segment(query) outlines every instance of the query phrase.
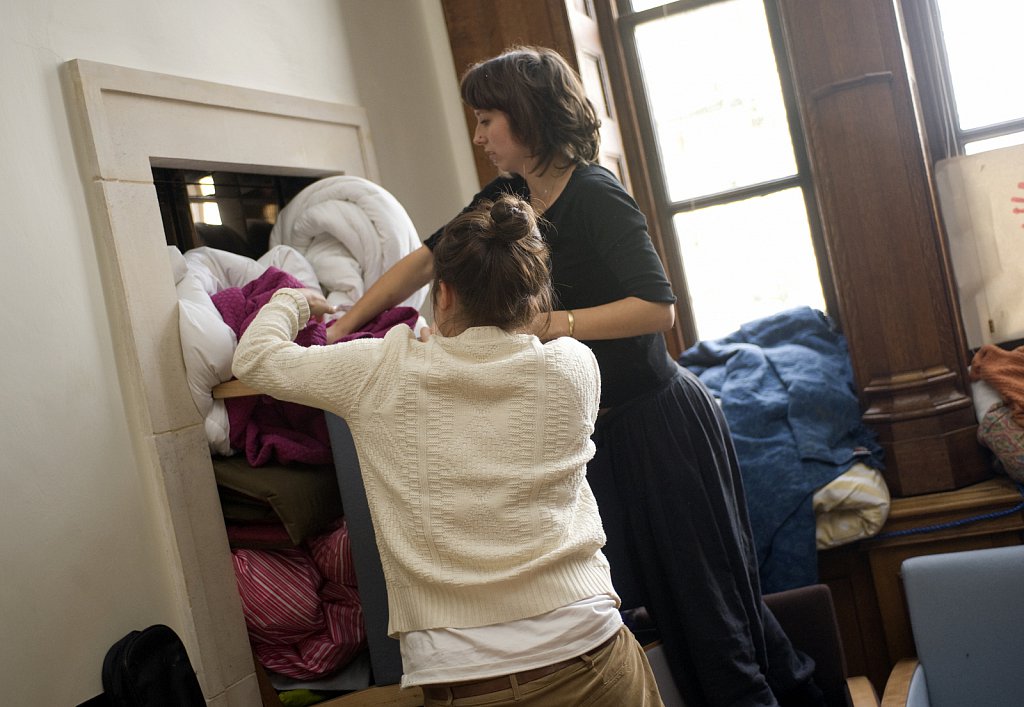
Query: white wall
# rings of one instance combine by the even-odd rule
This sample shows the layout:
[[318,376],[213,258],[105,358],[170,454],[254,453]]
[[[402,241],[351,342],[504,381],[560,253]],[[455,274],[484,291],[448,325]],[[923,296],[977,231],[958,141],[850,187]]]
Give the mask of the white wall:
[[0,329],[4,342],[0,379],[4,403],[0,413],[0,569],[0,681],[4,704],[75,705],[101,692],[100,666],[107,647],[130,629],[173,620],[169,549],[147,509],[160,490],[148,488],[135,470],[100,275],[57,70],[68,59],[79,58],[335,102],[367,105],[382,181],[406,206],[422,235],[430,232],[461,206],[476,184],[438,1],[434,0],[238,0],[158,2],[154,0],[6,0],[0,34],[0,221],[3,225],[3,253],[0,257]]
[[[461,104],[456,73],[439,0],[342,0],[350,50],[354,59],[356,84],[361,103],[367,109],[383,184],[406,206],[424,239],[459,211],[480,188]],[[439,78],[441,84],[423,79],[431,73]]]

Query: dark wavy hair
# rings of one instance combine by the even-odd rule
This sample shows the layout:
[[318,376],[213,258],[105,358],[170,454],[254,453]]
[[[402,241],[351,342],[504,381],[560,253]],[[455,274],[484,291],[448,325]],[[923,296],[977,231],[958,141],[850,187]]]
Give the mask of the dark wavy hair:
[[462,100],[474,110],[497,110],[507,114],[513,134],[537,159],[537,172],[542,174],[552,165],[558,168],[596,160],[599,152],[601,122],[585,93],[579,76],[559,53],[547,48],[516,45],[495,57],[471,66],[462,77],[460,87]]
[[436,305],[437,283],[442,280],[458,295],[461,306],[460,323],[466,326],[497,326],[509,332],[527,327],[537,315],[551,310],[552,296],[548,248],[537,227],[537,216],[529,204],[515,195],[506,194],[493,201],[483,200],[451,221],[445,228],[433,251],[435,275],[433,292]]

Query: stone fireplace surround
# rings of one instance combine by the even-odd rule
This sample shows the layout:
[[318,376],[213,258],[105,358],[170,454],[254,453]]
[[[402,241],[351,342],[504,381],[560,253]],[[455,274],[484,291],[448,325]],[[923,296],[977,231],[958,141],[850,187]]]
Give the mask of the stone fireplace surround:
[[178,331],[177,301],[151,167],[194,168],[309,176],[348,174],[379,181],[364,109],[98,63],[77,59],[62,65],[62,82],[95,239],[123,395],[138,470],[152,496],[156,520],[165,530],[176,622],[211,707],[260,705],[259,691],[231,563],[203,423],[187,387]]

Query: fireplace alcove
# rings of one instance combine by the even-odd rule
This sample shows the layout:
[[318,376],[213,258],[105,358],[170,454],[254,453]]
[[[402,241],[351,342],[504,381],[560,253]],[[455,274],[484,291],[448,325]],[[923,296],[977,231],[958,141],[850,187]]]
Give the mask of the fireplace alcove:
[[187,388],[178,330],[177,300],[151,168],[180,167],[316,177],[344,173],[379,181],[364,109],[359,108],[74,59],[62,65],[63,88],[90,215],[123,396],[138,471],[147,487],[156,524],[163,529],[174,616],[166,619],[182,635],[210,706],[260,704],[259,690],[230,559],[203,422]]

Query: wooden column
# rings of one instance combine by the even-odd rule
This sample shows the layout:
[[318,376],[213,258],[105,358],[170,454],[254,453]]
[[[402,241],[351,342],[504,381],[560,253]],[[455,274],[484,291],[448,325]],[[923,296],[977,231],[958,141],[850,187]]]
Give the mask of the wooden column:
[[796,87],[840,310],[839,314],[868,422],[878,433],[886,455],[885,479],[896,497],[960,488],[991,476],[976,437],[976,421],[966,374],[967,352],[908,65],[897,9],[890,0],[780,0],[780,12]]

